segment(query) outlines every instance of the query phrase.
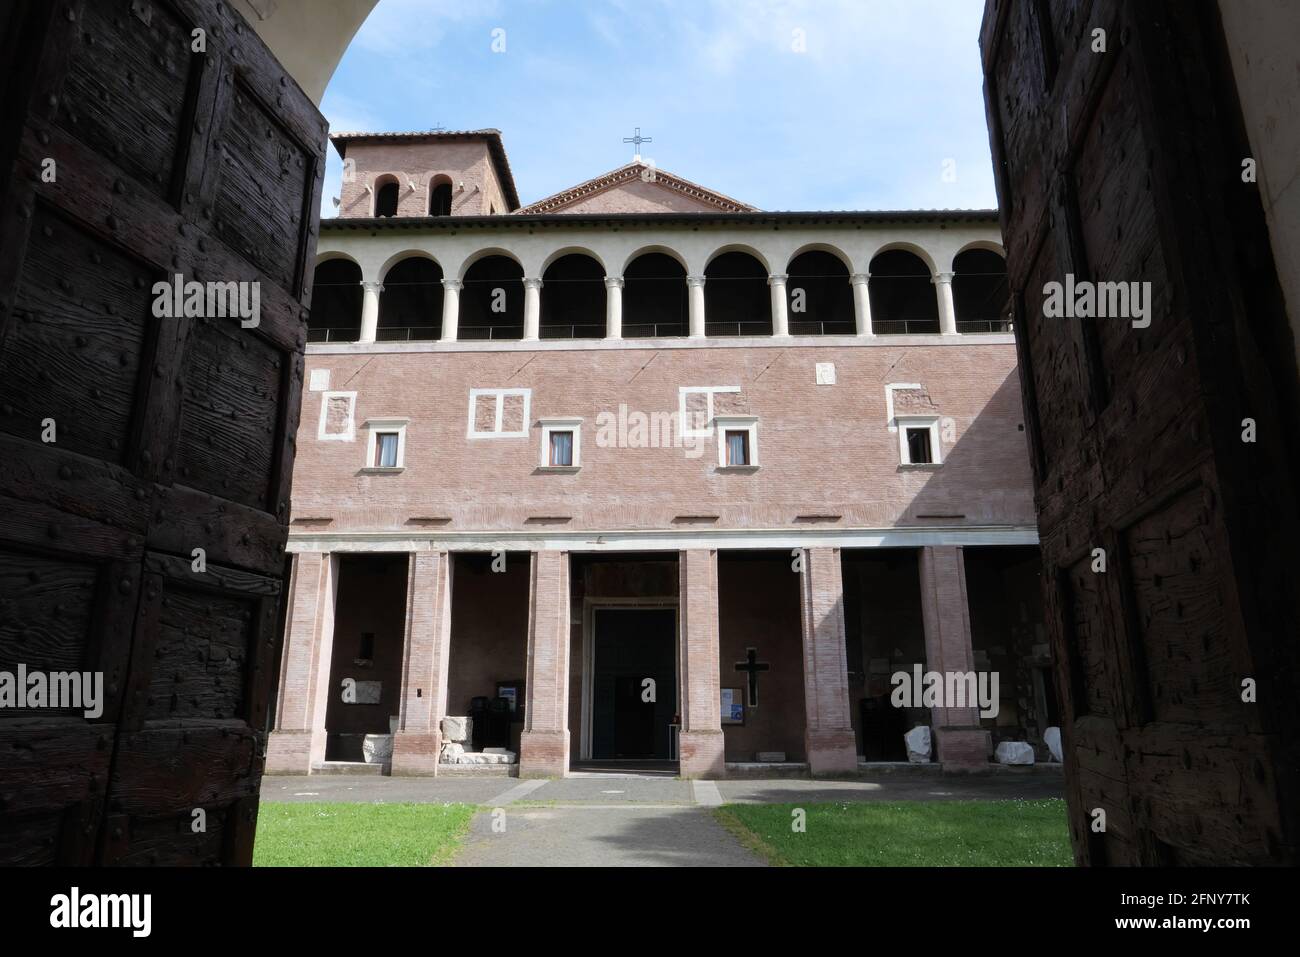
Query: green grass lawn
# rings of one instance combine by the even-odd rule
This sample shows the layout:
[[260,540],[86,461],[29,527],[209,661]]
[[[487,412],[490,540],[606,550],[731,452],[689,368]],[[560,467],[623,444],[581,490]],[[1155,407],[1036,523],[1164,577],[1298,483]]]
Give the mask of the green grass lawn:
[[391,803],[387,804],[295,803],[264,802],[260,805],[253,866],[423,866],[442,862],[457,848],[477,808],[468,804]]
[[[1063,799],[1035,800],[834,803],[830,804],[728,805],[715,811],[719,820],[747,845],[774,864],[793,866],[1073,866]],[[806,832],[793,831],[793,809],[800,807],[806,812]]]

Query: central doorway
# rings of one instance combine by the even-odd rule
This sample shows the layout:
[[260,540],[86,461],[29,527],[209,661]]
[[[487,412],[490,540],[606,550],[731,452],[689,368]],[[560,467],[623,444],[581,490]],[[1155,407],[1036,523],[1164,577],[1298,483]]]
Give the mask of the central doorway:
[[592,610],[591,689],[591,759],[595,761],[641,762],[663,762],[675,760],[675,742],[670,739],[677,709],[676,644],[676,611],[673,607],[597,607]]

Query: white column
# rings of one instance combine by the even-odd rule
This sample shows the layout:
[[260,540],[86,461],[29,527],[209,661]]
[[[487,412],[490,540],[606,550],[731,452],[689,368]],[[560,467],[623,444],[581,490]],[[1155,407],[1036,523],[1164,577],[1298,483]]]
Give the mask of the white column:
[[855,312],[856,334],[860,336],[873,336],[871,309],[868,284],[869,278],[869,273],[856,273],[851,275],[850,280],[853,286],[853,293]]
[[443,279],[444,294],[441,341],[456,341],[458,334],[459,295],[464,283],[458,279]]
[[687,281],[689,292],[689,334],[691,338],[704,338],[706,321],[704,289],[705,277],[701,276],[687,276]]
[[362,280],[363,298],[360,334],[357,342],[366,343],[375,343],[379,314],[379,297],[383,290],[382,283]]
[[539,339],[540,319],[540,291],[544,282],[539,278],[525,278],[523,282],[525,287],[523,340],[535,340]]
[[786,290],[788,276],[784,274],[772,274],[768,278],[771,294],[771,307],[773,330],[774,337],[789,337],[788,320],[788,310]]
[[953,276],[953,272],[939,272],[933,279],[937,289],[939,313],[941,333],[945,335],[956,335],[957,331],[953,298],[951,284]]
[[607,276],[604,280],[606,291],[606,338],[613,339],[622,339],[622,291],[624,283],[623,277],[611,277]]

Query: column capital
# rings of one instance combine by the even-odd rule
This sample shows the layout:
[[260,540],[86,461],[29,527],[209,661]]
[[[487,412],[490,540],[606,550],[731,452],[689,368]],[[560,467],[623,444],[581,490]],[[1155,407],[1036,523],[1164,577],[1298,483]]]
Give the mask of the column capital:
[[543,279],[536,277],[525,277],[523,281],[525,288],[528,289],[540,290],[543,286]]
[[607,289],[612,289],[616,288],[620,289],[624,288],[624,278],[621,276],[606,276],[604,279],[604,284]]
[[453,278],[449,279],[445,278],[440,281],[446,290],[457,291],[462,290],[464,284],[462,280]]
[[868,271],[850,274],[850,282],[853,284],[867,284],[871,275]]
[[360,284],[366,292],[378,294],[384,292],[384,287],[381,281],[361,280]]
[[767,281],[770,286],[783,285],[788,281],[788,274],[770,274]]
[[687,275],[686,280],[689,287],[703,287],[705,284],[706,277],[702,275]]
[[932,283],[950,283],[954,277],[954,273],[950,271],[946,272],[939,272],[934,275],[931,280]]

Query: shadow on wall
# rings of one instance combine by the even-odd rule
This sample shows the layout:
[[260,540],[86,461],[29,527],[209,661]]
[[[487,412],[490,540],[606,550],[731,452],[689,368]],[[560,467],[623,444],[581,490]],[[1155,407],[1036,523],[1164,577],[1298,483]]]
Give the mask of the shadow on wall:
[[[1028,445],[1024,428],[1018,372],[1013,368],[980,411],[969,423],[943,419],[942,407],[933,413],[940,416],[941,465],[935,466],[900,466],[899,472],[911,472],[928,476],[898,520],[900,525],[1007,524],[1036,526]],[[957,434],[955,444],[946,434],[954,424]],[[1018,442],[1007,442],[1010,433],[1020,436]]]

